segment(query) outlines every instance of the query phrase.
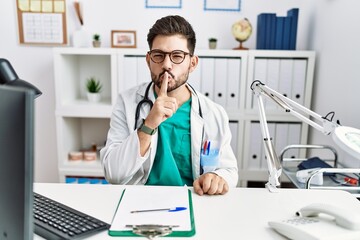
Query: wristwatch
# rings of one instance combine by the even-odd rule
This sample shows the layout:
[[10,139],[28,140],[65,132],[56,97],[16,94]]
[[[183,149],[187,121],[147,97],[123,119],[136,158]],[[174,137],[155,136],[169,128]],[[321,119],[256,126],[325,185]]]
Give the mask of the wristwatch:
[[146,126],[145,123],[145,119],[143,119],[143,121],[139,128],[139,130],[149,135],[153,135],[157,132],[157,128],[153,129]]

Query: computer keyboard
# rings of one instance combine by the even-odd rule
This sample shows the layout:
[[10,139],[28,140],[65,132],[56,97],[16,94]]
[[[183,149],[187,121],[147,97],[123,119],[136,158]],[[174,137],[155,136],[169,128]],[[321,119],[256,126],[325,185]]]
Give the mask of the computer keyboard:
[[54,200],[48,198],[37,193],[34,193],[34,198],[33,209],[35,233],[43,238],[52,240],[55,239],[63,239],[67,240],[80,239],[89,236],[98,232],[109,228],[109,224],[69,207]]

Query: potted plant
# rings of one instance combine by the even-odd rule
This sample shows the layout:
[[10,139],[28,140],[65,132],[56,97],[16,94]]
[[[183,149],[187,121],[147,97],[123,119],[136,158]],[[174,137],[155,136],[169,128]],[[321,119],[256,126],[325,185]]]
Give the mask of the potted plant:
[[101,42],[100,35],[98,34],[94,34],[93,37],[93,47],[96,47],[97,48],[101,46]]
[[217,41],[217,39],[215,38],[209,38],[209,48],[212,49],[216,49]]
[[100,92],[102,88],[102,86],[101,82],[94,77],[89,77],[91,78],[88,78],[86,83],[87,93],[88,100],[91,102],[99,102],[101,98]]

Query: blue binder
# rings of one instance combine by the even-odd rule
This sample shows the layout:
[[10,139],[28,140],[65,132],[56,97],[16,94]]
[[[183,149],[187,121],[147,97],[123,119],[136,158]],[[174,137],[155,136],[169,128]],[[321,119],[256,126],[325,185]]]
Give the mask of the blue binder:
[[295,50],[296,48],[297,32],[298,20],[299,10],[298,8],[294,8],[289,10],[288,9],[287,16],[292,17],[291,23],[290,34],[290,38],[289,49],[291,50]]

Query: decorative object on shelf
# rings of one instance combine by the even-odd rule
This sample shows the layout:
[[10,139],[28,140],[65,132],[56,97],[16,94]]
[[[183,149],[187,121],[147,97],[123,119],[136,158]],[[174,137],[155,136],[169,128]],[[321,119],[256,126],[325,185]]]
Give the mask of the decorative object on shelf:
[[252,26],[250,22],[247,18],[245,18],[235,22],[232,26],[232,33],[236,40],[240,43],[239,47],[233,49],[236,50],[248,50],[248,48],[243,47],[243,41],[244,43],[247,39],[248,40],[252,33]]
[[93,40],[92,44],[93,42],[93,47],[98,48],[101,46],[101,42],[100,35],[98,34],[94,34],[93,36]]
[[128,31],[116,30],[112,30],[111,33],[111,47],[116,48],[136,48],[136,31]]
[[99,102],[101,98],[100,92],[102,88],[102,86],[101,82],[94,77],[90,77],[87,81],[86,83],[87,91],[88,89],[87,96],[89,101],[92,102]]
[[217,39],[215,38],[209,38],[209,49],[216,49],[217,43]]
[[75,12],[80,24],[80,28],[79,28],[73,32],[72,41],[73,47],[90,47],[91,43],[91,38],[84,25],[83,16],[81,9],[80,2],[76,1],[74,3]]

